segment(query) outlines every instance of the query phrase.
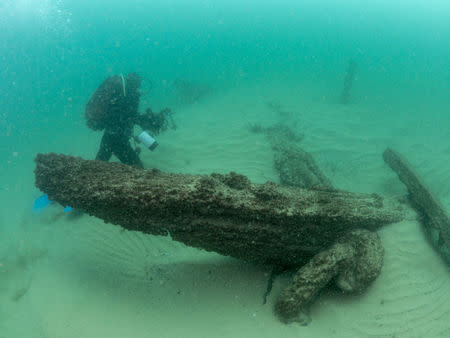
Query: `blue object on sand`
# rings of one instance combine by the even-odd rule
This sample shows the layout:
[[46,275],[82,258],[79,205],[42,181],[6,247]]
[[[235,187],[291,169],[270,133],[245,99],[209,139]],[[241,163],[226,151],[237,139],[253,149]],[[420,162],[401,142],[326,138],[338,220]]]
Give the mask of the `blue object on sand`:
[[66,213],[69,212],[73,210],[73,208],[69,206],[67,206],[64,208],[64,212]]
[[37,213],[38,212],[40,212],[45,209],[50,205],[54,203],[54,202],[49,199],[47,194],[44,194],[35,199],[33,206],[33,211]]

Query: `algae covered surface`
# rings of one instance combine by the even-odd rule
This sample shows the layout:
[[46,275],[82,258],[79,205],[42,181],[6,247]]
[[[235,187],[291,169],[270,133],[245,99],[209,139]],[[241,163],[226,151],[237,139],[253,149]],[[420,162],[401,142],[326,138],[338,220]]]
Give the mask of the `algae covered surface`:
[[[3,1],[0,5],[1,51],[0,156],[0,337],[370,337],[374,336],[419,337],[450,336],[449,268],[427,240],[415,211],[408,205],[406,188],[383,160],[382,152],[390,146],[406,158],[448,214],[450,207],[450,137],[449,100],[450,56],[447,44],[450,38],[449,4],[441,0],[430,4],[420,1],[370,1],[362,5],[355,2],[232,1],[172,2],[117,1]],[[373,226],[384,249],[383,266],[377,279],[360,295],[344,295],[333,287],[325,288],[308,308],[309,324],[281,323],[273,311],[276,299],[296,276],[288,272],[275,277],[266,305],[263,301],[272,267],[212,252],[203,245],[186,246],[166,236],[129,231],[83,212],[64,212],[65,199],[34,214],[33,201],[43,193],[35,187],[35,155],[53,153],[94,160],[103,134],[87,128],[83,110],[91,95],[107,76],[138,72],[143,78],[140,111],[172,108],[175,127],[156,136],[159,146],[153,151],[143,148],[140,155],[146,169],[175,178],[188,174],[206,196],[215,188],[234,197],[244,195],[266,205],[272,185],[297,185],[284,191],[315,187],[322,199],[344,193],[400,203],[404,212],[402,219]],[[92,196],[84,202],[95,203],[109,221],[134,213],[135,228],[143,225],[144,216],[137,211],[149,205],[139,201],[141,181],[137,179],[125,188],[123,179],[117,182],[117,204],[110,208]],[[183,221],[182,209],[168,208],[164,228]],[[233,237],[214,245],[224,254],[240,251],[229,246]],[[249,224],[249,215],[239,215],[239,208],[234,208],[233,225]],[[125,194],[135,204],[125,209],[118,198]],[[89,189],[81,182],[68,182],[67,189]],[[292,131],[280,135],[290,141],[280,142],[279,126]],[[292,167],[303,167],[304,176],[293,175]],[[248,177],[248,181],[230,177],[230,171]],[[254,220],[254,232],[263,227],[264,220]],[[281,237],[265,236],[281,246]],[[208,213],[217,218],[218,208]],[[276,204],[280,211],[289,206]],[[147,219],[154,219],[162,215],[152,214]],[[54,190],[55,197],[65,191]]]

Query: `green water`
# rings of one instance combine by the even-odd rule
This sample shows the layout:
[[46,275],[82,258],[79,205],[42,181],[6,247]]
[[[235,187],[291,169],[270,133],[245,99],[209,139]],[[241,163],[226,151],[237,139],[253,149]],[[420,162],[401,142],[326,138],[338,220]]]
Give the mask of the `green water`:
[[[409,158],[447,210],[450,203],[450,5],[444,1],[221,1],[103,1],[3,0],[0,4],[0,252],[0,337],[191,337],[359,336],[343,319],[320,322],[328,314],[317,308],[310,327],[288,326],[278,323],[269,306],[261,307],[259,295],[265,290],[266,270],[177,246],[165,239],[118,238],[114,229],[86,215],[72,220],[57,204],[38,215],[32,213],[33,200],[41,194],[34,186],[33,157],[40,152],[57,152],[94,159],[102,134],[86,128],[83,109],[94,89],[108,76],[135,71],[145,77],[141,109],[171,107],[178,127],[159,136],[160,146],[152,153],[144,149],[142,158],[146,167],[184,173],[241,172],[255,182],[278,181],[267,140],[248,131],[249,122],[267,126],[283,122],[305,136],[303,145],[339,189],[398,196],[406,191],[382,160],[381,153],[387,146],[396,148]],[[386,324],[384,332],[360,322],[360,336],[374,334],[414,336],[417,321],[425,323],[416,334],[450,335],[448,298],[449,270],[435,270],[438,282],[429,300],[411,300],[409,307],[426,309],[399,319],[401,329]],[[170,257],[165,263],[160,286],[149,283],[143,272],[147,255],[161,258],[160,253]],[[350,61],[356,65],[347,105],[340,102]],[[182,79],[203,96],[181,92],[174,84]],[[201,275],[211,269],[219,272],[207,284]],[[269,104],[278,103],[287,114],[278,114]],[[132,278],[121,278],[124,270],[137,271]],[[422,275],[425,262],[412,275]],[[171,298],[179,289],[184,298]],[[151,270],[156,276],[162,272],[152,265]],[[409,312],[406,305],[397,312]],[[417,233],[417,241],[426,243]]]

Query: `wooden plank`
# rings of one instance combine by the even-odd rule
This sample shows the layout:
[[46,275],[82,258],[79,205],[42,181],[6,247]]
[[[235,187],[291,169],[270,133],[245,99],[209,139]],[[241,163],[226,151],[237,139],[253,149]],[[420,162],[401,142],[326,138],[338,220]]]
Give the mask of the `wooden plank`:
[[142,170],[122,164],[88,160],[64,155],[41,154],[36,157],[35,175],[37,187],[47,194],[51,200],[82,210],[107,222],[120,225],[126,229],[158,235],[169,235],[174,239],[187,245],[254,262],[283,267],[300,267],[316,254],[331,246],[344,234],[356,228],[377,229],[383,225],[399,221],[404,217],[402,207],[396,200],[372,194],[359,194],[342,191],[320,191],[306,190],[294,187],[284,187],[273,183],[253,184],[245,176],[232,173],[225,175],[192,175],[163,173],[157,170]]
[[444,209],[439,201],[435,198],[422,180],[412,167],[408,160],[400,154],[388,147],[383,154],[384,161],[398,174],[399,178],[407,187],[409,194],[409,198],[413,206],[421,217],[422,223],[430,241],[435,248],[450,265],[450,221]]

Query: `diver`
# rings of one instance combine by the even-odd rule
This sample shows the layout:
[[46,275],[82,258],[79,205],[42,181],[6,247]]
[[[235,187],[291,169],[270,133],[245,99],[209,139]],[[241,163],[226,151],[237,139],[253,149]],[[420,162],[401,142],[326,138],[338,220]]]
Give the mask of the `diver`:
[[144,115],[139,114],[140,90],[142,79],[138,74],[133,72],[124,77],[123,75],[110,76],[102,83],[92,95],[86,106],[85,113],[88,127],[94,130],[104,130],[104,132],[96,158],[97,160],[108,161],[114,154],[122,163],[143,168],[143,164],[139,156],[140,148],[136,146],[134,150],[130,143],[135,125],[139,126],[145,131],[133,140],[142,143],[152,151],[158,144],[153,136],[158,135],[161,131],[165,131],[170,124],[173,129],[175,129],[172,117],[172,113],[170,109],[164,109],[158,114],[153,113],[151,109],[147,109]]

